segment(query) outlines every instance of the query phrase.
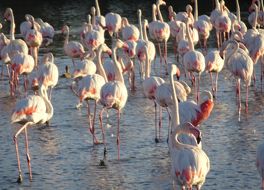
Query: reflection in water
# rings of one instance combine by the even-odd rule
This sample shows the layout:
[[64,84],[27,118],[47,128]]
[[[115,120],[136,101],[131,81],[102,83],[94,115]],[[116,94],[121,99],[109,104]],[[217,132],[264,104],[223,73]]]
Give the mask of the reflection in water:
[[[9,97],[8,91],[9,87],[7,78],[0,79],[0,183],[1,189],[131,189],[171,189],[170,161],[166,139],[168,122],[167,114],[163,114],[162,143],[154,144],[154,116],[153,103],[143,97],[142,89],[137,72],[137,92],[129,94],[128,101],[121,117],[121,160],[117,161],[115,112],[110,111],[109,122],[113,125],[105,130],[108,144],[108,158],[107,167],[100,167],[99,163],[103,156],[103,149],[101,145],[93,147],[91,135],[88,130],[88,121],[85,106],[80,110],[74,109],[78,99],[74,97],[69,88],[71,81],[61,77],[53,92],[54,116],[49,127],[35,126],[29,129],[29,144],[32,161],[33,181],[29,183],[24,148],[24,138],[20,137],[22,171],[24,175],[24,180],[22,184],[16,184],[17,166],[15,155],[15,148],[11,137],[19,127],[10,124],[10,114],[15,103],[15,99]],[[219,90],[214,109],[209,119],[201,127],[203,134],[203,148],[211,160],[211,169],[202,189],[260,189],[260,179],[255,166],[255,154],[257,145],[263,141],[264,130],[263,125],[263,110],[264,100],[263,93],[250,88],[249,101],[249,114],[242,113],[240,123],[238,119],[235,92],[235,81],[230,77],[230,73],[224,68],[219,77]],[[71,28],[71,39],[79,40],[79,30],[94,2],[90,0],[50,0],[40,1],[26,0],[22,1],[10,0],[1,0],[0,9],[0,15],[2,15],[6,7],[13,7],[18,34],[19,23],[23,21],[25,13],[29,13],[36,17],[40,17],[52,24],[58,32],[66,22]],[[143,18],[151,19],[151,1],[138,1],[99,0],[103,15],[110,11],[114,11],[128,18],[131,23],[137,24],[136,10],[142,8]],[[55,56],[55,62],[59,68],[60,74],[62,74],[66,65],[72,66],[71,60],[66,57],[63,52],[63,39],[62,35],[56,35],[54,44],[47,49],[41,49],[40,56],[47,51],[52,51]],[[176,11],[183,10],[187,2],[183,1],[176,2],[172,1],[166,1],[168,5],[174,4]],[[208,89],[209,78],[208,74],[202,73],[201,90]],[[172,43],[169,42],[168,62],[174,62]],[[199,9],[202,13],[210,11],[211,7],[199,5]],[[211,48],[215,46],[214,34],[212,33],[209,43]],[[97,136],[101,138],[98,122],[96,120],[96,128]],[[3,22],[3,31],[7,32],[9,27],[7,23]],[[246,20],[248,13],[242,12],[243,19]],[[241,10],[246,10],[247,4],[241,5]],[[165,19],[166,8],[161,8]],[[242,96],[246,94],[243,87]],[[228,8],[231,1],[226,2]],[[258,90],[261,84],[257,83]],[[206,1],[198,1],[202,4]],[[257,69],[261,68],[256,64]]]

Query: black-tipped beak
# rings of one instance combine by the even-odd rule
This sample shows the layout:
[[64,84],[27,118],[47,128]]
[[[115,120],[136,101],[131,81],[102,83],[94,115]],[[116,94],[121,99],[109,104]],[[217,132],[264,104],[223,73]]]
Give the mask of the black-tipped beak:
[[196,138],[198,145],[201,141],[201,136],[200,135]]

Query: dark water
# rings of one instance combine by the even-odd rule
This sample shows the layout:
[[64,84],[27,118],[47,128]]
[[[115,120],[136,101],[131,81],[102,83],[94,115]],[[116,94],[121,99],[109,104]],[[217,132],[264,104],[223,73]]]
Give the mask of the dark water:
[[[121,117],[121,160],[117,161],[116,134],[116,115],[115,111],[110,111],[108,119],[111,127],[106,128],[106,136],[108,143],[108,160],[107,167],[100,167],[99,163],[103,156],[103,145],[93,146],[91,136],[88,130],[88,121],[85,106],[80,111],[75,108],[78,99],[72,94],[69,88],[71,81],[66,79],[60,79],[53,92],[54,115],[50,127],[34,126],[29,131],[29,143],[32,162],[33,182],[28,181],[28,174],[24,149],[24,139],[22,135],[19,140],[22,168],[24,179],[23,184],[17,184],[16,180],[18,175],[14,144],[12,140],[13,135],[19,127],[10,124],[10,115],[17,99],[9,97],[7,80],[2,80],[0,84],[0,189],[119,189],[172,189],[170,170],[170,162],[166,140],[167,124],[168,116],[164,113],[162,136],[163,142],[156,144],[154,140],[154,114],[153,103],[143,97],[142,89],[137,74],[137,84],[138,90],[134,93],[129,92],[128,100]],[[264,95],[260,91],[260,82],[257,80],[257,91],[251,86],[249,96],[249,113],[245,114],[242,108],[241,122],[238,121],[235,92],[235,81],[225,68],[219,76],[219,90],[214,109],[209,119],[201,125],[203,136],[203,148],[210,158],[211,168],[203,188],[208,190],[217,189],[235,190],[240,189],[260,189],[260,179],[255,166],[256,148],[259,143],[263,142],[264,129],[263,124]],[[52,24],[59,31],[64,23],[68,23],[71,27],[71,39],[79,39],[78,31],[94,1],[44,1],[40,2],[32,1],[23,1],[25,6],[21,6],[22,1],[4,1],[0,6],[1,15],[7,6],[13,7],[16,22],[20,23],[24,18],[24,13],[30,13],[36,17],[41,17]],[[136,23],[136,10],[140,7],[143,11],[143,17],[151,18],[151,2],[137,1],[109,1],[100,2],[103,14],[113,10],[129,18],[130,23]],[[71,60],[63,54],[63,48],[62,36],[56,35],[54,44],[49,48],[55,55],[55,62],[59,68],[60,73],[63,73],[65,65],[71,66]],[[202,73],[201,90],[211,88],[208,74]],[[173,62],[174,58],[171,41],[169,47],[169,62]],[[210,39],[210,47],[214,46],[214,35]],[[97,120],[96,125],[98,137],[101,138]],[[245,95],[245,89],[243,86],[242,91],[243,103]],[[177,12],[183,10],[183,6],[175,8]],[[7,22],[4,26],[4,32],[8,28]],[[247,13],[243,12],[244,20]],[[41,50],[40,57],[45,51]],[[190,99],[195,97],[191,94]]]

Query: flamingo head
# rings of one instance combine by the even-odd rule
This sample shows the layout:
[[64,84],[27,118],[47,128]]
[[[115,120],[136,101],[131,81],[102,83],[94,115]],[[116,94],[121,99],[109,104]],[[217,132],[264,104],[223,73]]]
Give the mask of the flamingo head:
[[96,12],[96,10],[94,6],[92,6],[91,9],[91,15],[93,15],[94,16]]
[[33,91],[37,91],[39,88],[39,83],[37,78],[33,78],[31,83],[31,87]]
[[9,21],[11,20],[11,15],[13,15],[13,12],[11,8],[6,8],[4,15],[4,18]]
[[166,2],[163,0],[157,0],[156,3],[157,6],[162,5],[166,5]]
[[61,32],[63,33],[61,34],[65,34],[69,32],[69,27],[66,25],[65,24],[62,28]]
[[193,10],[192,6],[189,4],[186,6],[186,11],[187,13],[191,13]]

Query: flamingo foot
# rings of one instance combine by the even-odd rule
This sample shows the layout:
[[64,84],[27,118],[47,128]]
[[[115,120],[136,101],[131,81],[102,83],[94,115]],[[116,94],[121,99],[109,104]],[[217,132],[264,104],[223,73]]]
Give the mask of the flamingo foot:
[[19,177],[18,175],[17,183],[22,183],[23,179],[21,172],[19,172]]
[[155,139],[155,143],[159,143],[160,140],[156,137]]

